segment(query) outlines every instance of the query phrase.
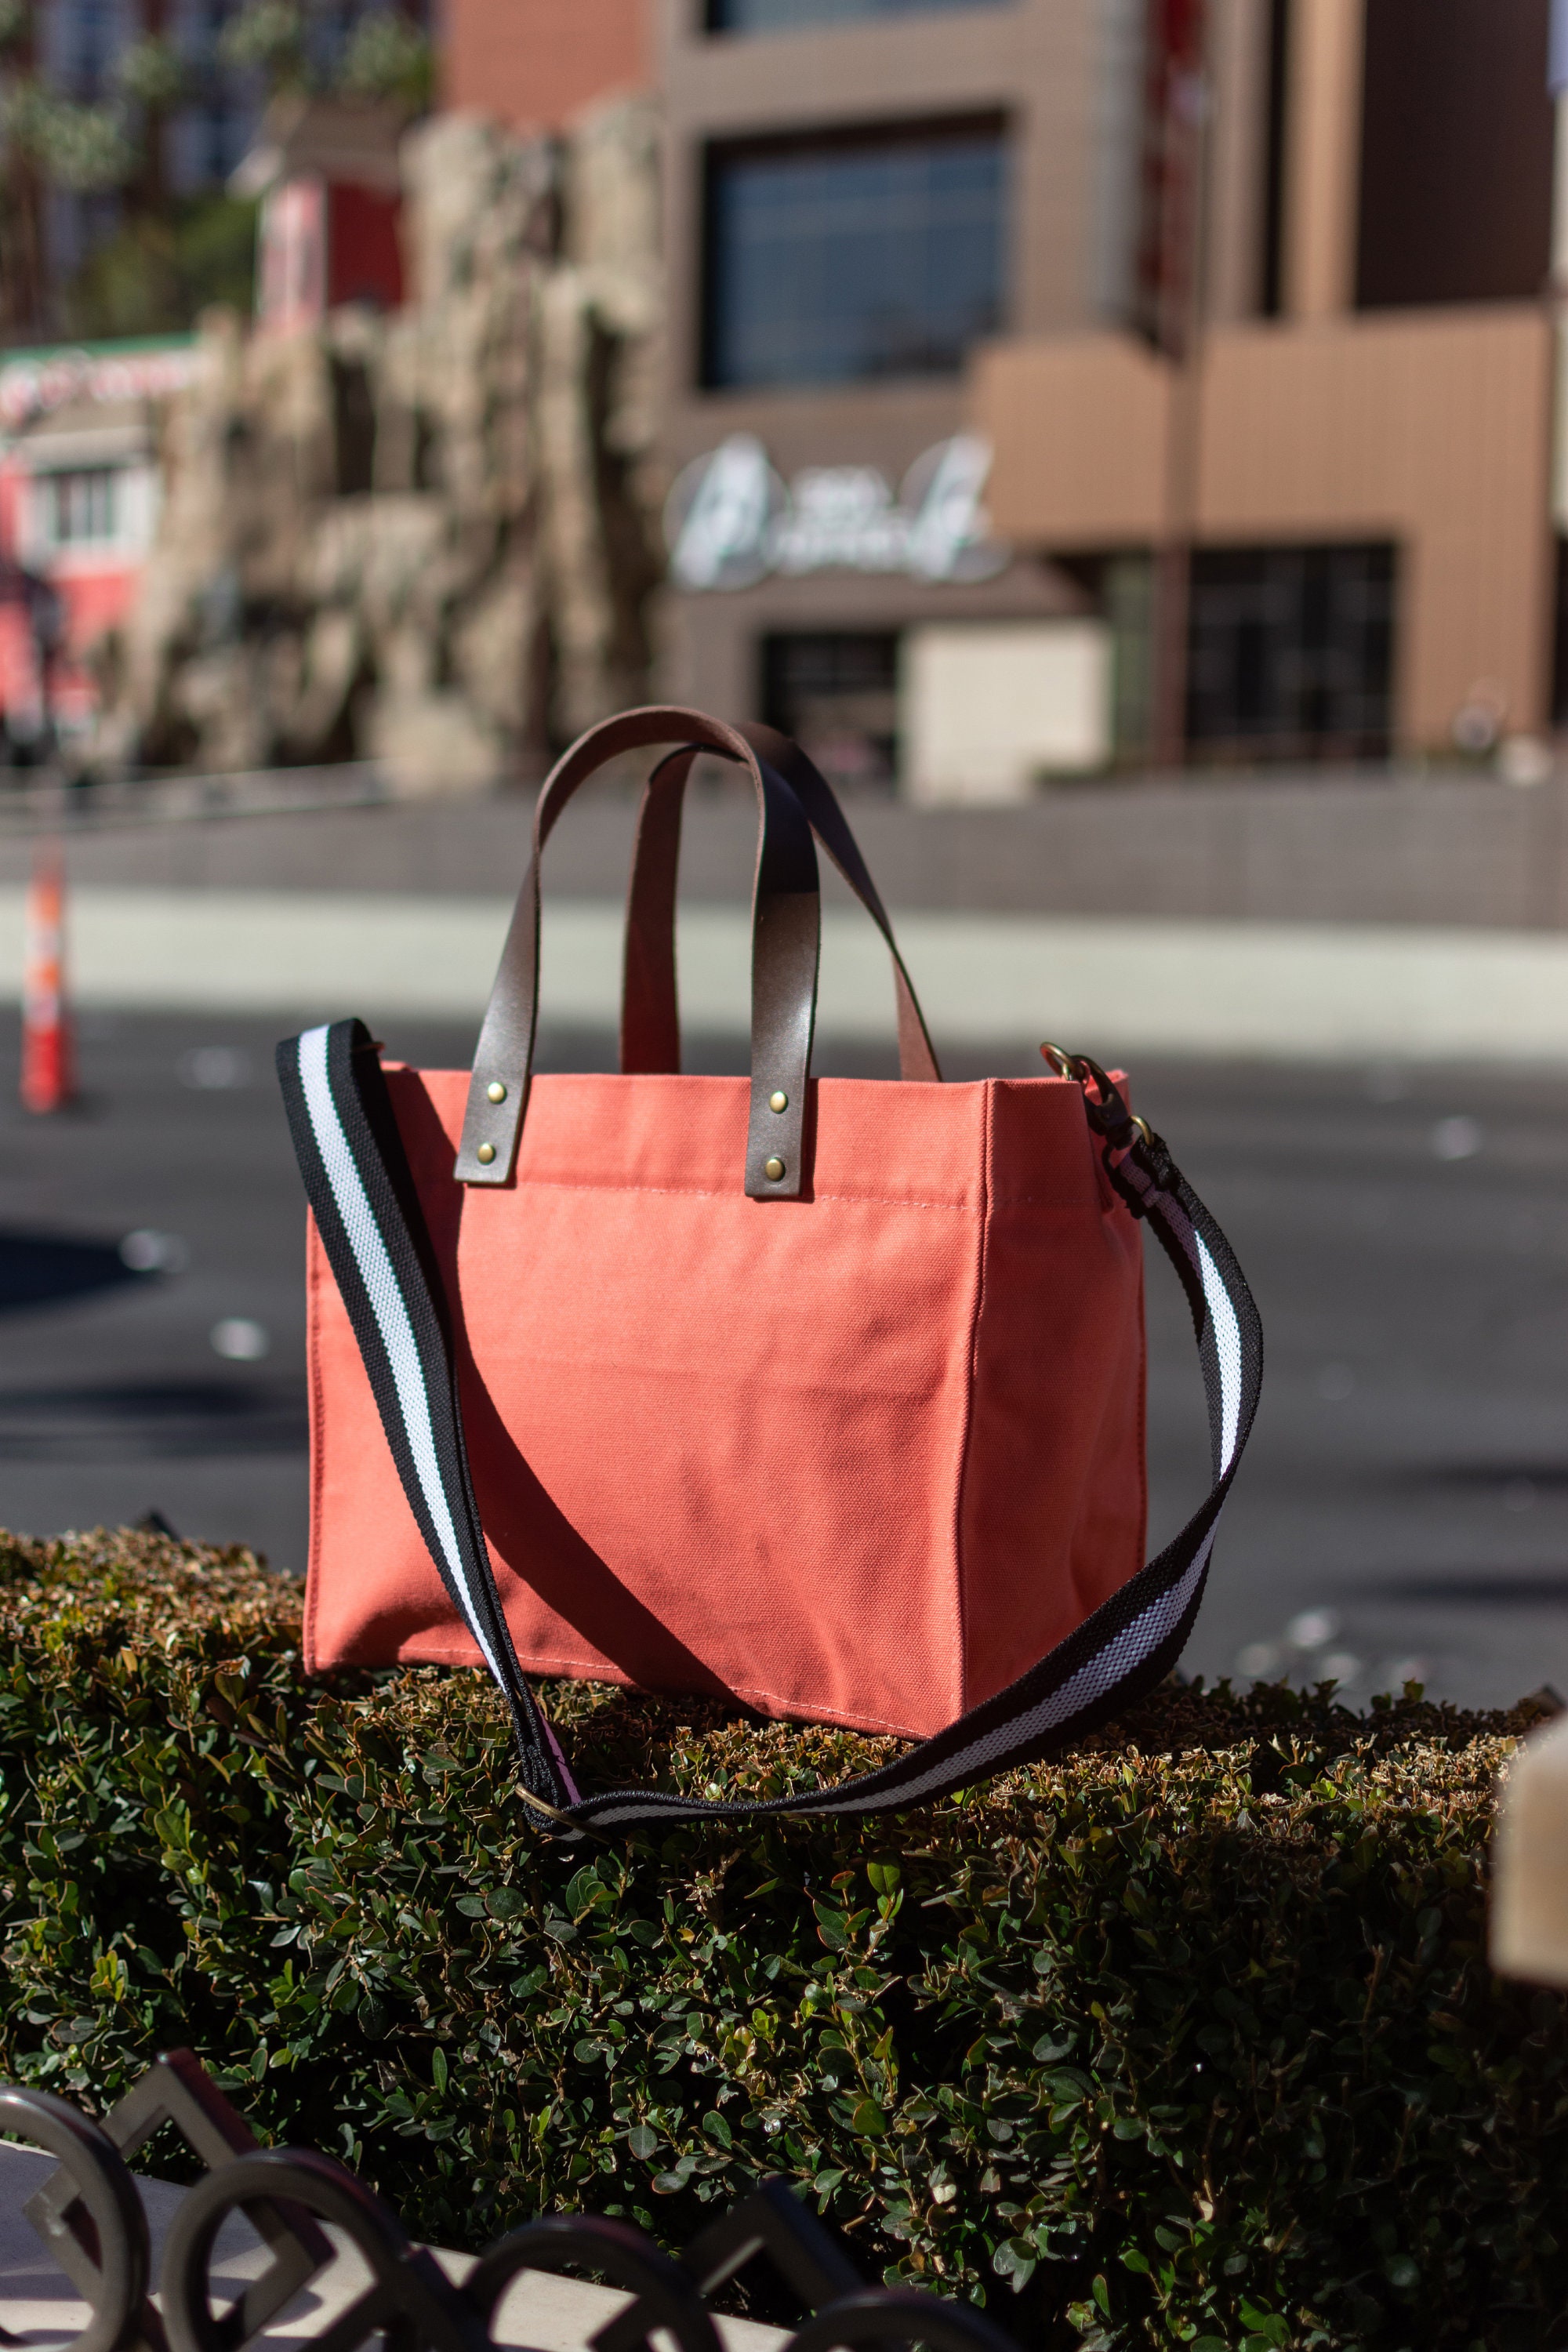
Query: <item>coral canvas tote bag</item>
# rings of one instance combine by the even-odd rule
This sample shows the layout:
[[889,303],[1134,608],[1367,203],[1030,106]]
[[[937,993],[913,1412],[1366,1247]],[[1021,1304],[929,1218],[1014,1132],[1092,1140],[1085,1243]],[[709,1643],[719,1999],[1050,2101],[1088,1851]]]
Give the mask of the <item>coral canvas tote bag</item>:
[[[386,1066],[362,1023],[337,1022],[279,1046],[279,1070],[308,1198],[312,1528],[306,1602],[306,1666],[423,1661],[487,1667],[508,1699],[528,1801],[567,1831],[730,1811],[653,1790],[581,1795],[526,1677],[584,1676],[730,1698],[763,1713],[900,1735],[917,1744],[881,1770],[776,1810],[866,1810],[913,1802],[1060,1744],[1123,1707],[1178,1657],[1200,1600],[1216,1520],[1253,1417],[1262,1370],[1257,1311],[1223,1235],[1110,1076],[1053,1047],[1040,1077],[945,1085],[885,912],[832,792],[798,748],[763,728],[731,728],[689,709],[646,709],[593,729],[563,757],[540,793],[530,864],[470,1072]],[[607,759],[658,748],[639,810],[628,908],[619,1074],[534,1076],[542,850],[573,792]],[[673,940],[682,793],[700,751],[736,763],[757,804],[750,1080],[680,1072]],[[1213,1489],[1186,1528],[1144,1566],[1142,1226],[1160,1239],[1190,1296],[1211,1412]],[[818,840],[879,927],[891,954],[901,1055],[897,1082],[811,1077],[819,930]]]

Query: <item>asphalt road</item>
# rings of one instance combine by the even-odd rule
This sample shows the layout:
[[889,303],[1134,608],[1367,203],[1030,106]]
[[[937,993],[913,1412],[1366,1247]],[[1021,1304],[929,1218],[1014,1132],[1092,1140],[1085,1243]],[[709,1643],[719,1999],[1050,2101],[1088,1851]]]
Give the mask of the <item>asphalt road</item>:
[[[1434,1693],[1475,1705],[1505,1703],[1548,1682],[1568,1694],[1568,1080],[1377,1069],[1309,1071],[1186,1065],[1141,1069],[1136,1095],[1231,1236],[1263,1309],[1269,1362],[1259,1424],[1222,1531],[1209,1597],[1185,1665],[1206,1674],[1334,1674],[1356,1703],[1414,1675]],[[81,1102],[49,1120],[16,1109],[14,1015],[0,1064],[0,1523],[42,1532],[160,1515],[182,1535],[254,1544],[282,1569],[303,1564],[307,1508],[300,1197],[270,1066],[276,1023],[100,1015],[80,1034]],[[1150,1278],[1152,1537],[1169,1531],[1205,1486],[1202,1404],[1184,1300],[1159,1262]],[[471,1036],[402,1021],[386,1032],[392,1051],[430,1063],[460,1061]],[[547,1066],[604,1066],[608,1039],[546,1039]],[[971,1054],[953,1076],[1026,1064]],[[706,1066],[733,1066],[733,1048],[713,1048]],[[842,1055],[827,1067],[877,1067]]]

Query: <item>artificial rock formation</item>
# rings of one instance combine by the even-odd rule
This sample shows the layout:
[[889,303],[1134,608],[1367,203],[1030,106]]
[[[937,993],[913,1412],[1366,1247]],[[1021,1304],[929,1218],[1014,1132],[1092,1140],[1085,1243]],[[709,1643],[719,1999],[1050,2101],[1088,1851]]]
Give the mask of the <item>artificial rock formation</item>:
[[164,425],[165,496],[157,539],[130,624],[98,650],[103,700],[93,761],[228,770],[360,755],[383,760],[395,789],[458,792],[536,770],[550,743],[647,692],[649,599],[659,574],[655,399],[662,310],[658,248],[657,121],[647,100],[597,109],[562,142],[519,139],[476,117],[437,116],[403,141],[404,239],[412,299],[394,314],[350,309],[293,333],[244,333],[229,313],[205,320],[197,382],[172,404]]

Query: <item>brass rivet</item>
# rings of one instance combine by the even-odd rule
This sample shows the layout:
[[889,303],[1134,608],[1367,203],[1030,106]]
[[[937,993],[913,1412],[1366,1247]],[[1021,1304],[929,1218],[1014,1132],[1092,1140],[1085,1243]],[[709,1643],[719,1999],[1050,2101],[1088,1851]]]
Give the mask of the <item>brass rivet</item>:
[[507,1089],[504,1084],[498,1080],[492,1080],[486,1089],[488,1098],[491,1103],[499,1104],[506,1100]]
[[769,1108],[775,1113],[782,1113],[788,1108],[788,1096],[782,1090],[776,1090],[769,1097]]
[[769,1179],[775,1181],[783,1178],[785,1173],[785,1164],[783,1160],[775,1156],[768,1159],[764,1165],[764,1172]]
[[480,1144],[478,1148],[476,1156],[480,1164],[488,1166],[493,1162],[496,1157],[496,1149],[492,1143],[487,1141]]

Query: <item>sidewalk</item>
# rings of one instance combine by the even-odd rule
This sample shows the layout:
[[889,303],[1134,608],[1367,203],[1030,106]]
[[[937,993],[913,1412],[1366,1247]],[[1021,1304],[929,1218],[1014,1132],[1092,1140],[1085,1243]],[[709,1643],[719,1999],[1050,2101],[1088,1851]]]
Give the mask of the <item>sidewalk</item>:
[[[924,912],[897,918],[900,941],[938,1042],[1005,1046],[1054,1036],[1108,1059],[1134,1053],[1334,1061],[1469,1061],[1568,1068],[1568,934],[1414,926],[1244,923]],[[82,1005],[328,1018],[357,1012],[371,1021],[398,1014],[477,1019],[485,1005],[510,912],[509,899],[392,893],[82,887],[70,896],[68,955],[73,995]],[[542,1011],[558,1023],[602,1029],[617,1020],[622,908],[613,901],[575,899],[546,904]],[[748,1023],[749,919],[736,906],[696,904],[681,911],[682,1014],[694,1030],[743,1034]],[[887,960],[873,929],[858,911],[826,908],[819,1024],[824,1034],[858,1043],[893,1035]],[[21,971],[24,892],[0,887],[0,995],[17,1002]]]

